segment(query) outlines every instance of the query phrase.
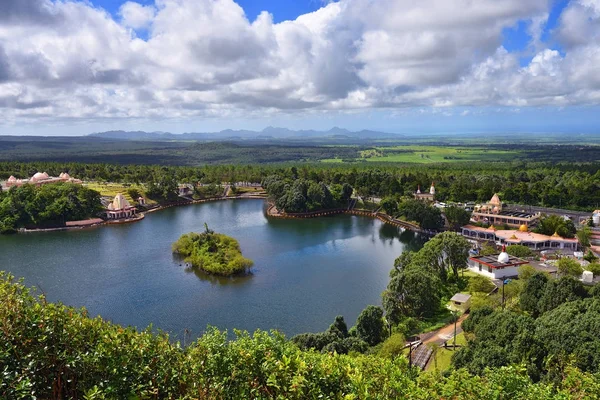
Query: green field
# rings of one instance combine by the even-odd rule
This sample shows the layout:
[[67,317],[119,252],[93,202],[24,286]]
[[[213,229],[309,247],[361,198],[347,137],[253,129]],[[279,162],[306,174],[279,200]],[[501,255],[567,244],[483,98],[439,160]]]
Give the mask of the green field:
[[[133,188],[137,189],[141,193],[143,197],[146,197],[145,192],[145,187],[141,185],[131,185],[116,183],[85,182],[84,186],[97,191],[103,196],[109,197],[113,197],[120,193],[132,204],[136,204],[127,191],[128,189]],[[151,204],[156,203],[146,198],[147,204]]]
[[[355,161],[377,162],[422,163],[420,164],[451,162],[480,161],[512,161],[518,158],[520,151],[516,150],[504,150],[475,147],[432,146],[431,146],[393,146],[389,147],[378,147],[374,149],[365,150],[360,152],[360,156]],[[343,162],[338,158],[336,159],[327,159],[321,161],[325,162]]]

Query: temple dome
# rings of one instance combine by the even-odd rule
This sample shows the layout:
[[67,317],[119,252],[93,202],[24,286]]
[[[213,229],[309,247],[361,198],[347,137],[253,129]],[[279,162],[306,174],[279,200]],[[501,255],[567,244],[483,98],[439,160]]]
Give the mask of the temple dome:
[[37,173],[33,175],[31,179],[32,181],[36,181],[48,179],[48,175],[44,173],[38,172]]
[[528,232],[528,228],[527,225],[523,224],[519,227],[519,231],[522,232]]
[[499,196],[496,194],[494,194],[489,203],[489,204],[497,206],[501,206],[501,202]]
[[12,175],[8,178],[8,182],[15,182],[18,180],[13,176]]

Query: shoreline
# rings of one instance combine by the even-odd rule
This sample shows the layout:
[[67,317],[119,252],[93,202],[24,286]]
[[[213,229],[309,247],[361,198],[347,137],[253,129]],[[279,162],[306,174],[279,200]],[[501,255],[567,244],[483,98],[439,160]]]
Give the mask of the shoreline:
[[334,209],[303,213],[295,213],[291,214],[279,212],[274,204],[269,204],[266,213],[268,217],[283,219],[303,219],[316,218],[326,216],[343,214],[350,215],[364,216],[377,219],[386,224],[392,225],[407,230],[419,233],[433,236],[438,232],[435,232],[423,229],[416,225],[406,221],[395,219],[384,213],[361,209]]
[[265,200],[267,205],[266,216],[271,218],[284,219],[307,219],[342,214],[368,217],[377,219],[386,224],[419,233],[434,236],[436,232],[425,230],[416,225],[409,222],[395,219],[384,213],[361,209],[338,209],[324,210],[312,212],[288,214],[279,212],[274,204],[270,204],[267,200],[267,196],[263,195],[238,195],[240,196],[218,197],[181,202],[168,204],[151,208],[139,213],[137,217],[128,219],[120,220],[104,221],[95,223],[51,228],[27,229],[22,228],[16,233],[33,233],[76,230],[112,225],[120,225],[138,222],[144,219],[146,215],[170,208],[218,201],[233,200],[242,200],[246,199],[255,200]]
[[[163,210],[168,208],[189,205],[199,204],[207,202],[228,200],[251,199],[255,199],[266,200],[266,196],[254,195],[249,196],[219,197],[181,202],[164,205],[151,208],[139,213],[136,218],[132,218],[117,220],[103,220],[100,222],[77,225],[48,228],[32,228],[34,229],[21,228],[17,230],[17,234],[36,233],[61,231],[78,230],[89,228],[93,228],[110,225],[120,225],[138,222],[144,219],[146,215],[152,213]],[[70,221],[73,222],[82,222],[94,220],[93,218],[89,220],[81,221]]]

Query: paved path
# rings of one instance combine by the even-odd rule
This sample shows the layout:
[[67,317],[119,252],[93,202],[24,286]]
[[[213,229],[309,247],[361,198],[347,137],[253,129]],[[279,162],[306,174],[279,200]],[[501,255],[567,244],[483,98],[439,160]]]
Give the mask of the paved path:
[[[425,344],[429,344],[436,343],[439,345],[443,345],[443,343],[453,338],[454,334],[454,322],[442,328],[435,332],[435,334],[424,341]],[[457,335],[463,331],[461,327],[462,322],[468,317],[468,314],[463,314],[457,322],[457,326],[456,333]]]

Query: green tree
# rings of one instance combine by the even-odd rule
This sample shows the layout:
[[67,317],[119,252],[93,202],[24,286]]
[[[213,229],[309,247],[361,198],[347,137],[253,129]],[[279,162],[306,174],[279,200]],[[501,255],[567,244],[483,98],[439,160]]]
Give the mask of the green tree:
[[341,338],[345,338],[348,337],[348,329],[343,316],[339,315],[338,315],[330,326],[328,330],[328,332],[332,333]]
[[550,215],[540,219],[538,225],[535,230],[537,232],[546,235],[552,235],[555,233],[562,237],[569,238],[573,238],[576,233],[576,229],[573,223],[570,219],[566,219],[561,216],[557,215]]
[[431,317],[440,309],[441,291],[441,281],[432,271],[426,268],[421,268],[414,266],[401,271],[393,276],[388,284],[387,289],[382,295],[382,303],[386,313],[386,318],[396,325],[403,317]]
[[470,220],[471,213],[467,211],[463,208],[455,206],[449,206],[444,209],[444,213],[452,229],[456,231],[461,227],[468,224]]
[[521,258],[530,257],[534,254],[530,248],[529,250],[529,247],[522,245],[510,245],[506,247],[506,252],[511,255],[517,257]]
[[590,263],[595,263],[598,261],[598,257],[596,257],[594,253],[590,250],[588,250],[588,251],[584,256],[583,258]]
[[437,235],[426,243],[423,248],[413,256],[413,263],[424,266],[429,266],[438,273],[442,282],[446,281],[450,274],[454,279],[458,279],[459,270],[467,268],[468,252],[471,247],[468,241],[462,236],[452,232],[444,232]]
[[495,287],[491,280],[485,277],[480,275],[476,275],[469,278],[469,282],[467,287],[469,292],[473,294],[474,293],[488,293],[492,291]]
[[564,276],[557,280],[552,280],[548,282],[539,303],[539,307],[540,315],[556,308],[566,302],[574,301],[586,298],[588,294],[583,285],[582,282],[570,276]]
[[562,275],[567,275],[571,276],[578,277],[583,273],[583,269],[580,263],[574,259],[565,257],[558,260],[557,266],[558,272]]
[[395,333],[388,338],[384,341],[381,349],[380,354],[385,357],[393,358],[397,356],[402,354],[405,344],[405,339],[403,335],[399,333]]
[[397,214],[398,210],[398,204],[396,200],[390,197],[386,197],[380,202],[380,206],[384,211],[385,213],[391,216],[395,216]]
[[589,247],[590,245],[590,241],[592,230],[588,226],[584,226],[579,230],[577,232],[577,237],[581,246],[585,248]]
[[520,295],[520,299],[519,304],[521,309],[530,313],[535,318],[541,313],[540,306],[540,299],[544,296],[545,290],[549,280],[548,276],[545,273],[539,272],[533,274],[526,282]]
[[377,345],[384,338],[384,332],[383,311],[380,307],[369,305],[362,311],[358,317],[356,325],[356,331],[359,338],[371,346]]

